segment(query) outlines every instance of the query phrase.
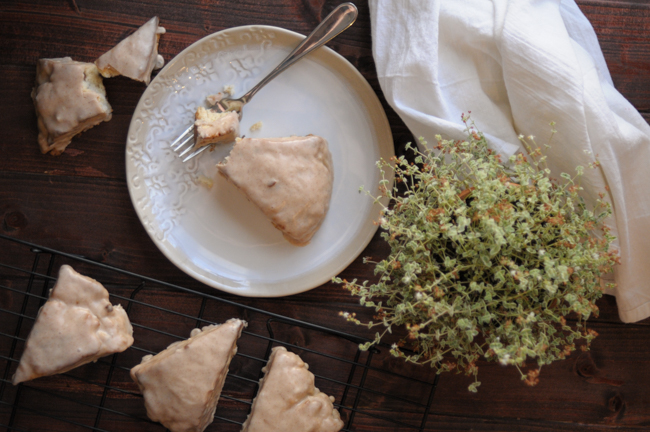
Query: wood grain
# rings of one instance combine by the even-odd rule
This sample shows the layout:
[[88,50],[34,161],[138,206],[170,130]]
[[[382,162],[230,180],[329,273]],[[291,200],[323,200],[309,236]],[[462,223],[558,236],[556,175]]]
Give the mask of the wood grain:
[[592,24],[596,32],[615,86],[638,110],[647,113],[650,109],[650,4],[644,1],[581,1],[579,5]]

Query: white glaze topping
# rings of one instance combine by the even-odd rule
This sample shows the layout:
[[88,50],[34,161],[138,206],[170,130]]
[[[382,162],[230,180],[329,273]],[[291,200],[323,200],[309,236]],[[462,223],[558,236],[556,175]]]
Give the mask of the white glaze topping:
[[296,354],[289,352],[283,347],[275,347],[267,365],[264,370],[265,375],[260,384],[260,389],[253,403],[250,414],[243,426],[242,432],[338,432],[344,425],[338,412],[333,406],[332,399],[317,389],[314,384],[314,375],[308,371],[308,366]]
[[310,135],[304,137],[264,138],[247,138],[238,140],[225,162],[217,165],[219,172],[242,191],[248,199],[258,207],[283,234],[286,239],[294,245],[303,246],[307,244],[321,225],[328,210],[332,192],[333,176],[332,160],[326,140],[321,137]]
[[142,362],[131,370],[131,376],[138,385],[144,397],[147,414],[150,419],[161,423],[172,432],[202,432],[212,421],[231,359],[237,351],[236,343],[247,322],[237,319],[232,319],[221,325],[215,325],[193,330],[189,339],[171,344],[168,348],[156,355],[143,357]]
[[149,84],[152,70],[161,68],[164,64],[164,59],[158,53],[158,44],[160,35],[165,33],[165,29],[159,26],[159,17],[153,17],[136,31],[98,58],[95,63],[104,77],[110,77],[121,75]]
[[40,59],[37,64],[36,85],[32,92],[32,98],[34,102],[38,121],[39,136],[38,140],[42,153],[49,152],[53,155],[61,154],[69,144],[73,136],[102,122],[110,120],[112,110],[106,98],[106,93],[99,72],[94,64],[74,61],[69,57],[53,59]]
[[132,328],[127,315],[120,305],[111,305],[108,292],[99,282],[75,272],[68,264],[60,267],[58,279],[47,301],[40,310],[29,336],[17,370],[13,378],[14,384],[40,377],[64,372],[112,353],[125,351],[133,343]]

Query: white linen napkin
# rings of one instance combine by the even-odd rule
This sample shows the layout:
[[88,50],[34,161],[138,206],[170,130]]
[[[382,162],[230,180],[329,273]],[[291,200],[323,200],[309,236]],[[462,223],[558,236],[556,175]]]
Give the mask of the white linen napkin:
[[386,98],[414,135],[434,143],[436,134],[457,140],[466,136],[460,114],[470,111],[477,128],[485,134],[492,148],[507,157],[520,150],[518,135],[533,135],[538,144],[546,144],[551,134],[550,122],[555,121],[557,131],[546,154],[554,177],[564,172],[574,175],[576,165],[587,166],[597,155],[601,168],[586,169],[581,181],[587,200],[593,202],[600,192],[606,193],[613,204],[614,220],[610,223],[623,263],[615,269],[616,295],[620,319],[625,322],[634,322],[650,316],[650,192],[645,190],[650,181],[650,127],[636,110],[614,87],[594,30],[573,0],[370,0],[373,52],[380,84]]

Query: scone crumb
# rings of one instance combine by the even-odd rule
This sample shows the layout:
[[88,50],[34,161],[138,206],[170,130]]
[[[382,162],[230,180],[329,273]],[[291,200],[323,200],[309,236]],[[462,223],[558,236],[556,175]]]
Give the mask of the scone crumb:
[[224,95],[222,92],[218,92],[220,93],[213,94],[206,97],[206,100],[210,106],[214,106],[217,103],[223,99]]
[[263,124],[262,121],[259,121],[251,126],[250,129],[251,132],[260,130]]
[[[200,186],[204,187],[209,190],[211,190],[213,186],[214,183],[212,179],[201,174],[196,179],[196,184]],[[197,330],[199,329],[194,329]]]
[[231,96],[235,95],[234,94],[234,86],[232,85],[225,85],[223,89],[225,93]]

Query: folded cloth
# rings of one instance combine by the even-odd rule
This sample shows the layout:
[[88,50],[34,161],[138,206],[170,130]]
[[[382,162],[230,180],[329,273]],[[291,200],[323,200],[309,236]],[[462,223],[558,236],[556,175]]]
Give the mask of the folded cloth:
[[627,323],[650,317],[650,194],[645,191],[650,182],[650,127],[632,105],[615,89],[593,28],[573,0],[370,0],[373,52],[380,84],[386,98],[414,135],[434,143],[436,133],[448,139],[463,139],[466,135],[460,114],[471,111],[471,118],[493,148],[507,158],[520,150],[518,135],[533,135],[538,144],[546,144],[551,136],[550,122],[555,121],[557,131],[546,154],[554,178],[563,172],[574,174],[577,165],[586,166],[597,157],[602,165],[596,169],[586,169],[581,181],[587,202],[593,204],[599,193],[606,193],[613,206],[614,216],[610,224],[622,262],[615,269],[616,295],[620,318]]

